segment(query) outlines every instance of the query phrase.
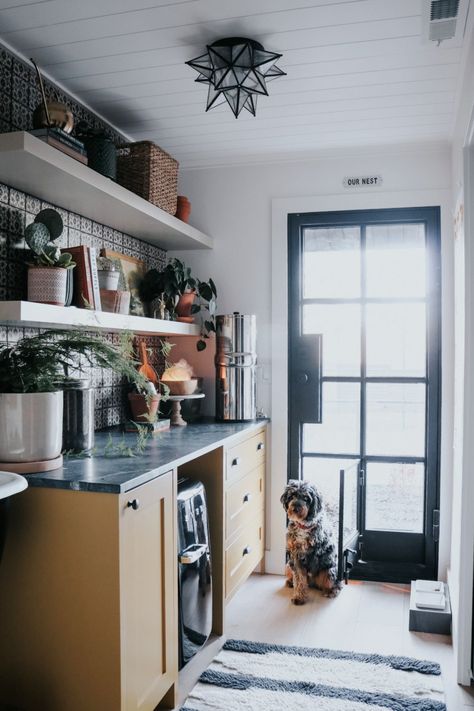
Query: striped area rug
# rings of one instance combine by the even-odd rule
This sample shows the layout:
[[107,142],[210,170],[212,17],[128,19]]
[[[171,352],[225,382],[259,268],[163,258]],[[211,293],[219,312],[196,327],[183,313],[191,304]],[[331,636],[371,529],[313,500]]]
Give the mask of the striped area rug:
[[421,711],[446,711],[439,667],[437,663],[404,657],[378,655],[270,644],[238,640],[228,640],[221,651],[201,677],[189,696],[181,711],[313,711]]

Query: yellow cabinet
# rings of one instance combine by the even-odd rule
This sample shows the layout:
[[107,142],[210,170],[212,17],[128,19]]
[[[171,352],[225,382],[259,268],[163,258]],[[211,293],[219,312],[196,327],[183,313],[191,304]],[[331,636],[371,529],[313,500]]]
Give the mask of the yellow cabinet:
[[58,489],[31,488],[12,500],[11,527],[0,574],[0,705],[51,711],[152,711],[165,695],[172,709],[177,671],[177,593],[175,472],[168,472],[125,494],[92,493]]

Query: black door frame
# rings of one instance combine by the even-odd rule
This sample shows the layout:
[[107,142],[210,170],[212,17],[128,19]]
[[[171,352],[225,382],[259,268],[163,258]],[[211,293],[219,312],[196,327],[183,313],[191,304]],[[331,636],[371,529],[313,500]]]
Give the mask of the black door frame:
[[[366,461],[425,461],[426,480],[423,534],[398,534],[397,544],[406,550],[407,563],[391,562],[387,539],[393,541],[393,533],[376,532],[381,548],[387,551],[387,560],[383,563],[364,562],[353,569],[351,576],[355,578],[404,582],[417,578],[436,578],[438,565],[440,449],[441,385],[441,248],[439,207],[419,207],[294,214],[288,215],[288,395],[289,408],[288,429],[288,478],[301,478],[302,428],[299,422],[291,392],[293,377],[299,366],[294,357],[297,340],[301,333],[302,261],[303,232],[305,227],[344,226],[361,225],[361,240],[365,240],[365,225],[416,222],[425,224],[427,253],[427,328],[428,332],[426,378],[367,378],[365,372],[365,352],[361,352],[361,377],[323,377],[321,382],[340,381],[361,383],[361,415],[365,413],[364,395],[366,382],[422,382],[427,384],[426,409],[425,457],[365,457],[365,423],[361,420],[360,453],[352,455],[332,454],[334,458],[361,459],[361,472],[358,499],[359,529],[362,533],[360,543],[364,542],[365,494],[364,470]],[[366,340],[362,337],[362,347]]]

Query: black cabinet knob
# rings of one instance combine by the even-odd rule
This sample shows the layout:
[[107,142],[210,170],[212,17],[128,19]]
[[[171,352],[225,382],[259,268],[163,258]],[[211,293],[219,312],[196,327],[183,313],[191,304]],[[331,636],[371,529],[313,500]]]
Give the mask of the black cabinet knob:
[[243,557],[251,553],[251,549],[252,550],[250,546],[246,546],[243,550],[242,555]]
[[264,442],[259,442],[257,446],[257,451],[261,451],[265,449],[265,445]]
[[140,504],[138,499],[134,499],[127,502],[127,507],[131,508],[136,511],[139,507]]
[[243,503],[247,503],[248,502],[251,500],[251,495],[250,493],[246,493],[243,498]]
[[233,459],[231,464],[234,468],[234,466],[238,466],[240,463],[240,457],[237,457]]

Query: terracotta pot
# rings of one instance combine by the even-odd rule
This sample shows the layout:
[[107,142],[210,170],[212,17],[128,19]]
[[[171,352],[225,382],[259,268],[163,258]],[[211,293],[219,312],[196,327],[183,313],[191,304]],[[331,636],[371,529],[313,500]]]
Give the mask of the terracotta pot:
[[132,392],[128,394],[128,398],[131,408],[133,421],[141,423],[146,423],[150,422],[150,417],[152,419],[156,417],[161,396],[158,394],[150,397],[147,404],[147,400],[146,396],[140,393]]
[[33,266],[28,268],[28,301],[64,306],[66,298],[67,269],[56,267]]
[[177,196],[177,209],[175,215],[176,217],[186,223],[188,223],[191,211],[191,204],[187,197],[183,196]]
[[195,318],[191,315],[191,308],[194,302],[195,296],[195,291],[189,292],[180,295],[178,303],[176,307],[176,312],[178,316],[177,320],[182,322],[193,323]]

